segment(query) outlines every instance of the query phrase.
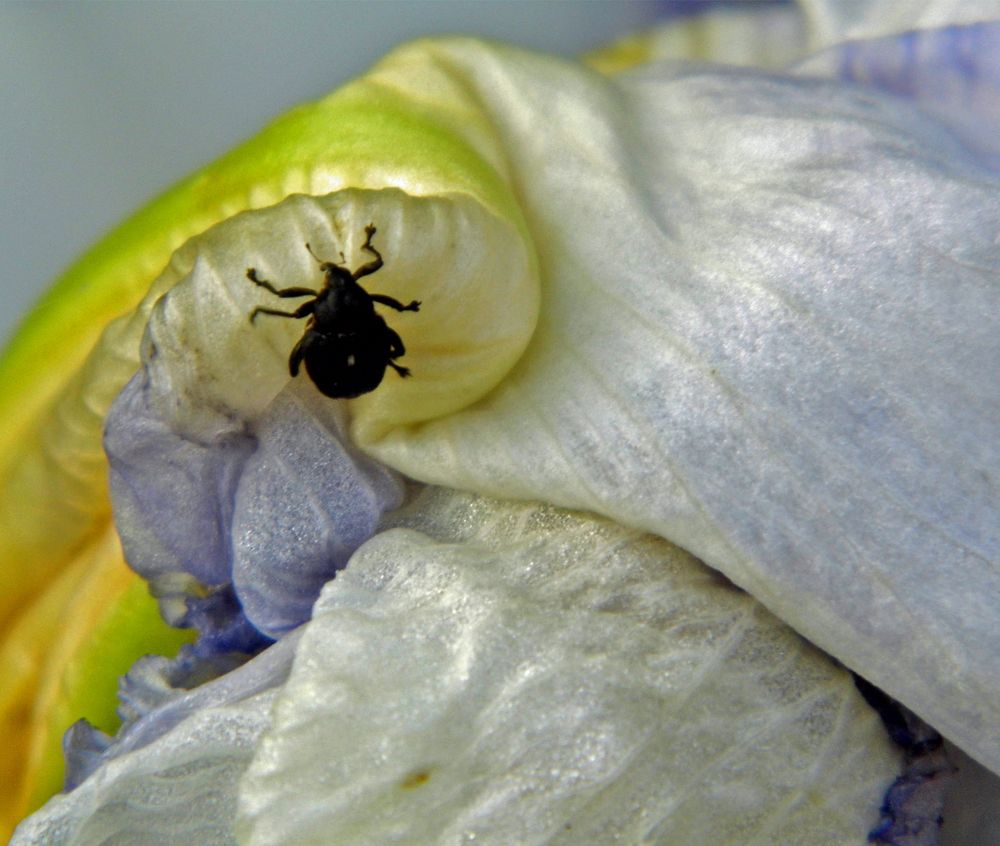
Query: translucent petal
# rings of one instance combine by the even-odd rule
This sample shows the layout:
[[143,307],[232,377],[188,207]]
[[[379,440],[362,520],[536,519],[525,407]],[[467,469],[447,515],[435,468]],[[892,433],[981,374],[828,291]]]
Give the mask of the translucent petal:
[[236,485],[244,464],[256,445],[251,435],[242,431],[222,432],[208,444],[181,437],[151,410],[149,380],[142,372],[132,379],[112,406],[106,423],[105,446],[110,465],[110,484],[116,524],[128,561],[148,581],[173,572],[186,572],[207,586],[219,586],[231,580],[230,526]]
[[451,492],[431,492],[393,519],[396,529],[373,538],[325,590],[299,645],[291,674],[276,704],[274,728],[263,740],[242,785],[237,829],[243,843],[587,843],[838,844],[857,846],[875,823],[882,795],[898,771],[900,757],[847,674],[738,590],[686,554],[661,540],[593,518],[536,506],[498,503]]
[[980,760],[1000,769],[1000,393],[996,376],[1000,369],[1000,186],[941,125],[906,102],[834,83],[740,71],[663,65],[607,82],[570,67],[518,54],[486,63],[465,44],[440,46],[437,67],[476,86],[508,141],[517,184],[542,262],[544,307],[529,351],[499,388],[467,411],[380,438],[360,427],[363,446],[414,478],[465,489],[584,508],[660,533],[724,572],[810,639],[901,701]]

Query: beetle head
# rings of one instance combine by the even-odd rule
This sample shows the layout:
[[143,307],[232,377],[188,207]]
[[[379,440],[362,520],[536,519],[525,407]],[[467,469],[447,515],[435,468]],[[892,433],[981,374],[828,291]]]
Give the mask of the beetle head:
[[305,246],[310,255],[318,262],[321,273],[326,273],[335,268],[340,267],[347,263],[343,252],[341,250],[339,253],[341,261],[337,263],[325,261],[318,257],[312,249],[310,244],[306,241]]

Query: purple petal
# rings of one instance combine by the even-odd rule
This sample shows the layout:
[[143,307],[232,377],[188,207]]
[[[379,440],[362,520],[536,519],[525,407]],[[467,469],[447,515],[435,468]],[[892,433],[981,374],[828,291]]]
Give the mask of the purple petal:
[[279,395],[254,428],[259,447],[247,460],[238,484],[232,524],[233,584],[247,616],[260,631],[276,637],[308,620],[320,587],[345,565],[351,554],[374,533],[383,512],[399,506],[404,490],[397,476],[348,445],[346,406],[323,398],[311,385],[298,384]]
[[909,32],[893,36],[846,42],[807,60],[797,69],[807,73],[818,73],[887,92],[915,102],[925,111],[947,124],[987,166],[1000,171],[1000,21]]
[[145,369],[130,381],[113,405],[106,424],[105,445],[111,468],[111,489],[116,522],[130,566],[150,581],[168,619],[176,625],[196,627],[205,639],[204,650],[253,652],[265,643],[250,627],[273,639],[307,621],[320,588],[374,532],[383,512],[399,506],[404,492],[401,481],[391,471],[361,454],[348,443],[346,405],[324,398],[305,379],[289,383],[255,421],[220,414],[215,429],[181,434],[162,418],[156,388]]
[[150,656],[137,662],[123,681],[122,692],[124,724],[113,739],[81,720],[70,728],[63,741],[67,764],[66,790],[74,789],[103,763],[149,744],[198,711],[236,703],[284,683],[290,669],[299,637],[296,631],[237,668],[217,666],[220,676],[201,685],[190,673],[195,665],[186,656],[173,661],[157,656]]
[[148,379],[143,369],[127,384],[110,409],[105,425],[104,446],[109,459],[111,491],[115,520],[129,565],[148,581],[171,572],[186,572],[205,585],[216,586],[229,582],[231,569],[229,535],[236,482],[246,459],[255,447],[254,439],[239,429],[220,431],[212,441],[202,444],[178,435],[155,413]]

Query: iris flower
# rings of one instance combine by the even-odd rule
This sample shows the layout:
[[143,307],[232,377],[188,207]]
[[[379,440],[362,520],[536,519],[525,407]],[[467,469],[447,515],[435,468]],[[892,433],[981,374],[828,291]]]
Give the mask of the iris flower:
[[[9,349],[1,370],[4,587],[7,769],[23,775],[8,807],[12,820],[50,793],[65,726],[66,789],[19,826],[13,843],[390,843],[937,844],[944,789],[959,759],[995,812],[1000,753],[1000,21],[951,18],[931,4],[910,4],[907,32],[878,30],[888,7],[875,3],[838,18],[834,7],[752,9],[675,22],[577,63],[461,37],[402,45],[356,82],[292,112],[151,204],[94,248],[59,282]],[[331,400],[287,367],[304,322],[253,312],[288,305],[248,278],[248,267],[279,288],[321,286],[320,260],[360,267],[370,226],[384,266],[362,280],[368,290],[422,307],[385,317],[405,343],[409,379],[389,371],[378,389],[351,400]],[[954,802],[967,844],[991,834],[969,803]],[[114,727],[108,682],[127,668]]]

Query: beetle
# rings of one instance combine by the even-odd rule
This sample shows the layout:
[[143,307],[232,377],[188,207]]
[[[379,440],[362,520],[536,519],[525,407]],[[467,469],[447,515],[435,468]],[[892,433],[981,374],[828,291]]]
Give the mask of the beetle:
[[382,256],[371,242],[377,230],[373,223],[365,227],[366,240],[361,249],[373,255],[374,259],[352,272],[343,266],[344,258],[341,252],[341,263],[324,261],[315,254],[309,244],[304,244],[324,275],[324,284],[319,292],[303,287],[278,288],[259,276],[255,268],[248,268],[246,275],[250,281],[281,298],[313,297],[291,312],[257,306],[250,315],[251,324],[261,314],[298,319],[309,317],[304,335],[292,350],[289,359],[289,370],[292,377],[296,377],[303,362],[309,376],[323,394],[332,398],[353,398],[373,390],[382,382],[387,365],[403,377],[410,376],[410,370],[394,362],[406,353],[400,337],[374,309],[375,302],[400,311],[419,311],[420,301],[415,300],[406,305],[392,297],[368,292],[357,281],[379,270],[383,265]]

